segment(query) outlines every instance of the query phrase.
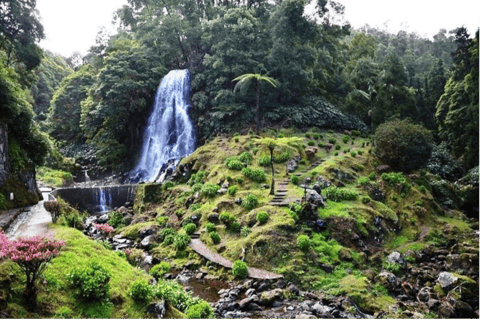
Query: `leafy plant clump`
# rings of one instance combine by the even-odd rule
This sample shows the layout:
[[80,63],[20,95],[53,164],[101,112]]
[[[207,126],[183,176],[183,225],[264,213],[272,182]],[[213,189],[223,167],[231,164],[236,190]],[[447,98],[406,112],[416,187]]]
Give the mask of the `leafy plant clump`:
[[258,204],[258,200],[257,196],[253,195],[254,194],[250,194],[245,197],[244,198],[241,205],[244,209],[249,210],[251,210],[255,208]]
[[249,179],[256,182],[264,182],[266,179],[266,174],[263,170],[259,169],[253,169],[249,167],[242,169],[242,174]]
[[84,300],[91,301],[98,300],[102,300],[108,297],[110,288],[109,283],[111,276],[107,270],[96,262],[92,261],[87,265],[82,267],[78,267],[71,271],[67,276],[67,278],[75,291],[78,297]]
[[268,220],[269,216],[267,212],[265,211],[261,211],[256,214],[256,219],[260,224],[264,224]]
[[118,229],[126,226],[126,223],[124,218],[122,214],[116,211],[115,211],[111,213],[110,212],[109,217],[108,224],[113,227]]
[[311,245],[311,241],[309,237],[306,235],[299,235],[297,238],[297,245],[300,250],[304,251],[308,251]]
[[210,233],[209,231],[209,236],[212,240],[214,244],[216,244],[220,243],[221,239],[217,232],[215,231],[211,231]]
[[161,278],[164,275],[170,271],[171,267],[169,263],[164,261],[163,261],[158,264],[153,266],[149,271],[149,274],[157,279]]
[[291,180],[294,185],[298,185],[300,178],[298,176],[294,175],[291,177]]
[[198,319],[213,318],[214,316],[214,311],[213,309],[208,302],[204,301],[200,302],[200,303],[190,306],[186,312],[187,317],[191,319]]
[[263,166],[265,167],[270,166],[271,162],[271,157],[269,156],[263,156],[259,157],[257,161],[258,165]]
[[216,228],[214,223],[209,222],[209,223],[206,224],[206,231],[209,232],[215,231]]
[[191,239],[188,235],[184,234],[178,234],[174,236],[173,244],[174,246],[177,251],[182,251],[186,249],[191,240]]
[[238,187],[236,186],[230,186],[228,189],[228,194],[232,196],[234,196],[238,189]]
[[189,223],[184,226],[184,228],[185,232],[189,235],[190,235],[194,233],[196,229],[196,225],[193,223]]
[[396,170],[406,172],[417,169],[425,165],[430,157],[433,147],[433,139],[431,133],[421,125],[414,124],[408,120],[394,120],[381,124],[377,129],[375,135],[375,147],[374,151],[378,158],[386,163]]
[[230,157],[225,160],[225,164],[227,168],[231,170],[235,170],[239,171],[243,169],[245,166],[243,162],[236,157]]
[[351,200],[356,200],[358,197],[358,192],[344,188],[339,188],[335,186],[332,185],[324,190],[324,193],[327,198],[331,200],[336,202],[344,200],[348,201]]
[[248,268],[246,263],[240,260],[236,260],[233,264],[232,268],[232,272],[235,278],[243,279],[247,277],[248,275]]
[[212,198],[216,196],[218,191],[220,188],[221,187],[215,184],[204,184],[201,189],[200,192],[202,195],[207,197]]
[[152,289],[151,287],[145,279],[138,279],[132,283],[130,287],[129,295],[131,296],[133,300],[138,301],[146,302],[147,301],[151,298],[152,293]]

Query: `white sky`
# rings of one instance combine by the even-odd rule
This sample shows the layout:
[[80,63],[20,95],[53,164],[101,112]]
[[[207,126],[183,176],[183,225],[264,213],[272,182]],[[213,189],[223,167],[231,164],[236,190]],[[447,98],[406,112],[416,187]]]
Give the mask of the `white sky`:
[[[442,27],[449,31],[464,24],[472,38],[480,24],[480,0],[456,0],[452,1],[440,0],[336,0],[345,6],[345,18],[352,26],[357,28],[366,24],[384,29],[387,22],[387,30],[395,33],[401,30],[416,32],[421,36],[433,37]],[[127,2],[127,0],[37,0],[37,7],[45,30],[46,38],[40,42],[40,46],[53,52],[69,57],[73,52],[78,51],[84,56],[95,41],[97,34],[101,27],[111,28],[111,22],[115,11]]]

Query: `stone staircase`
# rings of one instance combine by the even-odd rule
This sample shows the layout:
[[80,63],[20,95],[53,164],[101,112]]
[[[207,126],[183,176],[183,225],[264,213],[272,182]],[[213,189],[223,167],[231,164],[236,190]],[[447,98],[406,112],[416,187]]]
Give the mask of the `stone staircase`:
[[309,171],[318,166],[324,162],[326,161],[323,159],[318,159],[308,167],[305,169],[297,173],[294,174],[299,177],[305,173]]

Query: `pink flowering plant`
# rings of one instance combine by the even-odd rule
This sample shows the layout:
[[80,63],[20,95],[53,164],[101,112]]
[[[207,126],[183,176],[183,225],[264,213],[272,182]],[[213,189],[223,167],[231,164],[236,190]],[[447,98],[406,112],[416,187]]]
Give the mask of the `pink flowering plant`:
[[32,237],[22,237],[17,240],[9,240],[7,236],[0,230],[0,260],[5,259],[9,259],[17,264],[25,273],[27,278],[26,293],[27,298],[31,298],[31,302],[35,303],[36,299],[35,282],[37,278],[41,275],[49,261],[58,255],[61,247],[65,245],[65,242],[60,240],[54,240],[52,235],[45,237],[38,236]]
[[111,226],[108,224],[95,224],[95,227],[101,232],[105,233],[107,235],[115,231],[115,229]]

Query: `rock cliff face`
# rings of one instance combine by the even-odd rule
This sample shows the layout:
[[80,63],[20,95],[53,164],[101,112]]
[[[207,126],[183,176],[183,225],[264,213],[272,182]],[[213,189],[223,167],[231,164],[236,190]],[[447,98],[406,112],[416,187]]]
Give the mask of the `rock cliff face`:
[[36,185],[35,168],[32,164],[27,164],[25,168],[15,170],[11,168],[9,158],[8,129],[7,125],[0,123],[0,191],[5,197],[5,199],[10,199],[10,193],[14,193],[14,200],[12,201],[8,200],[6,204],[7,209],[26,206],[34,204],[42,197]]
[[0,123],[0,187],[4,185],[9,175],[8,152],[8,131],[7,133],[8,128],[7,126]]

